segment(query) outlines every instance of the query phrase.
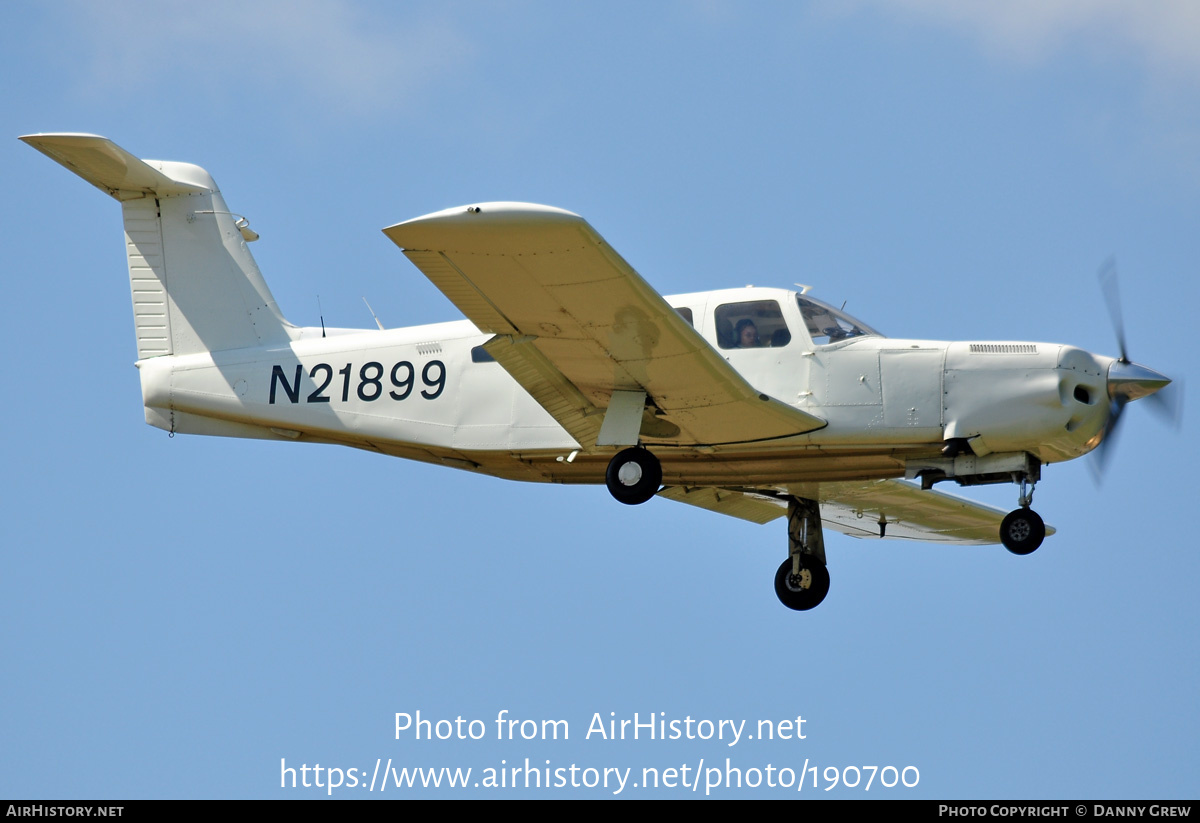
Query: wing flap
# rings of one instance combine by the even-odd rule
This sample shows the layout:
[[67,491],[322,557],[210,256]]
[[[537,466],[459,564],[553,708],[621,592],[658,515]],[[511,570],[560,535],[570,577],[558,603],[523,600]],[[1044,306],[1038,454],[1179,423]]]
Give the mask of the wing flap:
[[509,336],[496,336],[483,346],[509,374],[580,444],[595,443],[602,424],[603,414],[527,339],[519,340]]
[[759,524],[764,524],[787,515],[787,506],[779,502],[733,490],[713,488],[692,488],[676,486],[666,488],[658,492],[658,496]]

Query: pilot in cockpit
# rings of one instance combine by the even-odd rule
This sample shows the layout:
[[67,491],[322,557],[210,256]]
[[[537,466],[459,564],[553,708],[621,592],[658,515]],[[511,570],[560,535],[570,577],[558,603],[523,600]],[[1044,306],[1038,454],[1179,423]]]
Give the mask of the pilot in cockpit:
[[739,348],[753,348],[761,346],[756,325],[750,318],[745,318],[737,322],[735,332],[736,346]]

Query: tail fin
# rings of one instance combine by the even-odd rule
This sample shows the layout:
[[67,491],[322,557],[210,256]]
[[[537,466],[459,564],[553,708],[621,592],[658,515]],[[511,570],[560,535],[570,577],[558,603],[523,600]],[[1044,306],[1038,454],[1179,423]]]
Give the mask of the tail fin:
[[106,138],[85,134],[38,134],[19,138],[121,202],[122,206],[139,359],[287,343],[290,339],[286,323],[245,242],[257,236],[238,225],[208,172],[192,164],[138,159]]

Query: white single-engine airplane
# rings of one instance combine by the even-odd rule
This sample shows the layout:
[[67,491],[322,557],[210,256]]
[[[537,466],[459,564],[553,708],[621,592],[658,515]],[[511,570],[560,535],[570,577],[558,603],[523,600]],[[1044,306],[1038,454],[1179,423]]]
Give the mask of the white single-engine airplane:
[[[469,320],[390,330],[303,329],[286,322],[247,247],[258,236],[225,203],[210,174],[195,165],[139,159],[103,137],[84,134],[38,134],[20,138],[121,202],[146,422],[171,432],[339,444],[521,481],[604,484],[619,502],[638,505],[656,495],[758,523],[788,517],[788,556],[774,577],[778,598],[789,608],[806,611],[820,603],[829,589],[822,526],[860,537],[904,538],[955,544],[1002,543],[1015,554],[1029,554],[1052,532],[1029,506],[1042,464],[1079,457],[1101,444],[1128,401],[1152,394],[1171,381],[1127,359],[1100,356],[1067,345],[1019,342],[943,342],[887,339],[860,321],[799,291],[752,287],[663,298],[579,216],[556,208],[520,203],[485,203],[440,211],[383,230]],[[964,484],[1020,483],[1019,507],[1010,513],[932,490],[942,479]]]

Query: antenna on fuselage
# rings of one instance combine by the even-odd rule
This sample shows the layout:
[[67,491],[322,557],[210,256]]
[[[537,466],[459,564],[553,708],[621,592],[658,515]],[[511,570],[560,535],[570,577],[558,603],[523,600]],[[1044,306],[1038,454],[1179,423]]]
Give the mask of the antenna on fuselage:
[[317,296],[320,320],[322,332],[322,338],[326,338],[326,333],[323,318],[323,308],[322,310],[319,294]]
[[385,329],[375,313],[367,300],[364,295],[363,300],[376,323],[380,331],[384,331]]
[[806,294],[810,291],[812,287],[808,285],[797,283],[793,284],[802,290],[800,292],[801,295]]

